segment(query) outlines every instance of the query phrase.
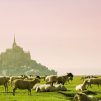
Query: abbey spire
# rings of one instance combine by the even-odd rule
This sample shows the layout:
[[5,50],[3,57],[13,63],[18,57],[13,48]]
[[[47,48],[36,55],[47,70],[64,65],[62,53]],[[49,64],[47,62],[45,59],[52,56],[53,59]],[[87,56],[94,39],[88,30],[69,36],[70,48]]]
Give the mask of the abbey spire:
[[13,46],[11,47],[15,48],[17,46],[15,38],[15,34],[14,37]]

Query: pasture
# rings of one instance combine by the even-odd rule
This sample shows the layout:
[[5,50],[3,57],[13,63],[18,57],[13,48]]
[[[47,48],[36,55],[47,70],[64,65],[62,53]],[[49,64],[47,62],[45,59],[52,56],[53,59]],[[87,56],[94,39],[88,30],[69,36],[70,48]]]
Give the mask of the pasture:
[[[75,86],[83,82],[84,81],[80,80],[80,76],[74,76],[74,77],[73,81],[69,84],[66,83],[65,86],[66,86],[68,90],[67,91],[51,92],[38,92],[38,93],[34,90],[32,90],[32,94],[33,95],[29,96],[27,90],[21,90],[17,89],[16,92],[15,96],[12,95],[12,87],[9,86],[8,93],[5,93],[4,91],[4,87],[2,86],[0,86],[0,101],[72,101],[75,94],[76,93]],[[88,88],[88,90],[95,93],[94,96],[95,96],[99,99],[101,99],[101,88],[99,85],[99,89],[96,85],[93,85],[92,88]],[[45,83],[42,79],[41,83]]]

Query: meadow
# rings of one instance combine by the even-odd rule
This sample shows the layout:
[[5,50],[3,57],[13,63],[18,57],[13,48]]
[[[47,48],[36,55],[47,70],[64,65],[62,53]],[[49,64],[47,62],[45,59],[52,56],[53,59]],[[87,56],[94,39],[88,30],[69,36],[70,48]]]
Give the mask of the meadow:
[[[17,89],[14,97],[12,94],[12,87],[9,86],[9,87],[8,91],[10,92],[6,93],[4,91],[4,87],[2,86],[0,86],[0,101],[73,101],[73,98],[76,93],[75,86],[83,82],[80,78],[82,77],[78,76],[75,76],[72,82],[69,83],[71,84],[67,84],[66,82],[65,86],[67,87],[67,91],[51,92],[38,92],[38,93],[34,90],[32,90],[32,94],[33,95],[29,96],[27,90],[21,90]],[[101,87],[97,87],[96,85],[93,85],[91,89],[89,86],[88,91],[93,92],[95,93],[94,97],[95,96],[99,99],[101,99]],[[42,79],[41,83],[45,83]]]

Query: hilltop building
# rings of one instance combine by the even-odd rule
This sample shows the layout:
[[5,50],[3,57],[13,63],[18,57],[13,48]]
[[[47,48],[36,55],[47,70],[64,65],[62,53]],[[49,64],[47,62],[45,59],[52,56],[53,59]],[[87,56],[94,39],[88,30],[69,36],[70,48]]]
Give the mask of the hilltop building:
[[12,46],[12,48],[10,49],[6,49],[6,52],[2,52],[0,55],[0,74],[3,75],[19,75],[23,74],[30,75],[42,75],[40,76],[46,75],[56,74],[55,75],[58,73],[53,70],[49,70],[48,67],[45,66],[41,64],[36,62],[36,61],[31,59],[30,52],[25,52],[21,47],[17,45],[16,40],[14,35],[14,40]]

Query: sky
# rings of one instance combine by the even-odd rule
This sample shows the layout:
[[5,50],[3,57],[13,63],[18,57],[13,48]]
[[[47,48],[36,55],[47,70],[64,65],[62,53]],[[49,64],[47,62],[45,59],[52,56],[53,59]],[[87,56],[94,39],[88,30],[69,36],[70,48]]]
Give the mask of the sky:
[[101,74],[101,0],[0,0],[0,53],[5,51],[7,48],[11,48],[12,46],[13,40],[15,34],[17,44],[22,47],[25,51],[29,51],[32,59],[46,66],[50,69],[53,69],[57,71],[59,75],[66,74],[64,73],[71,72],[76,75],[90,75]]

